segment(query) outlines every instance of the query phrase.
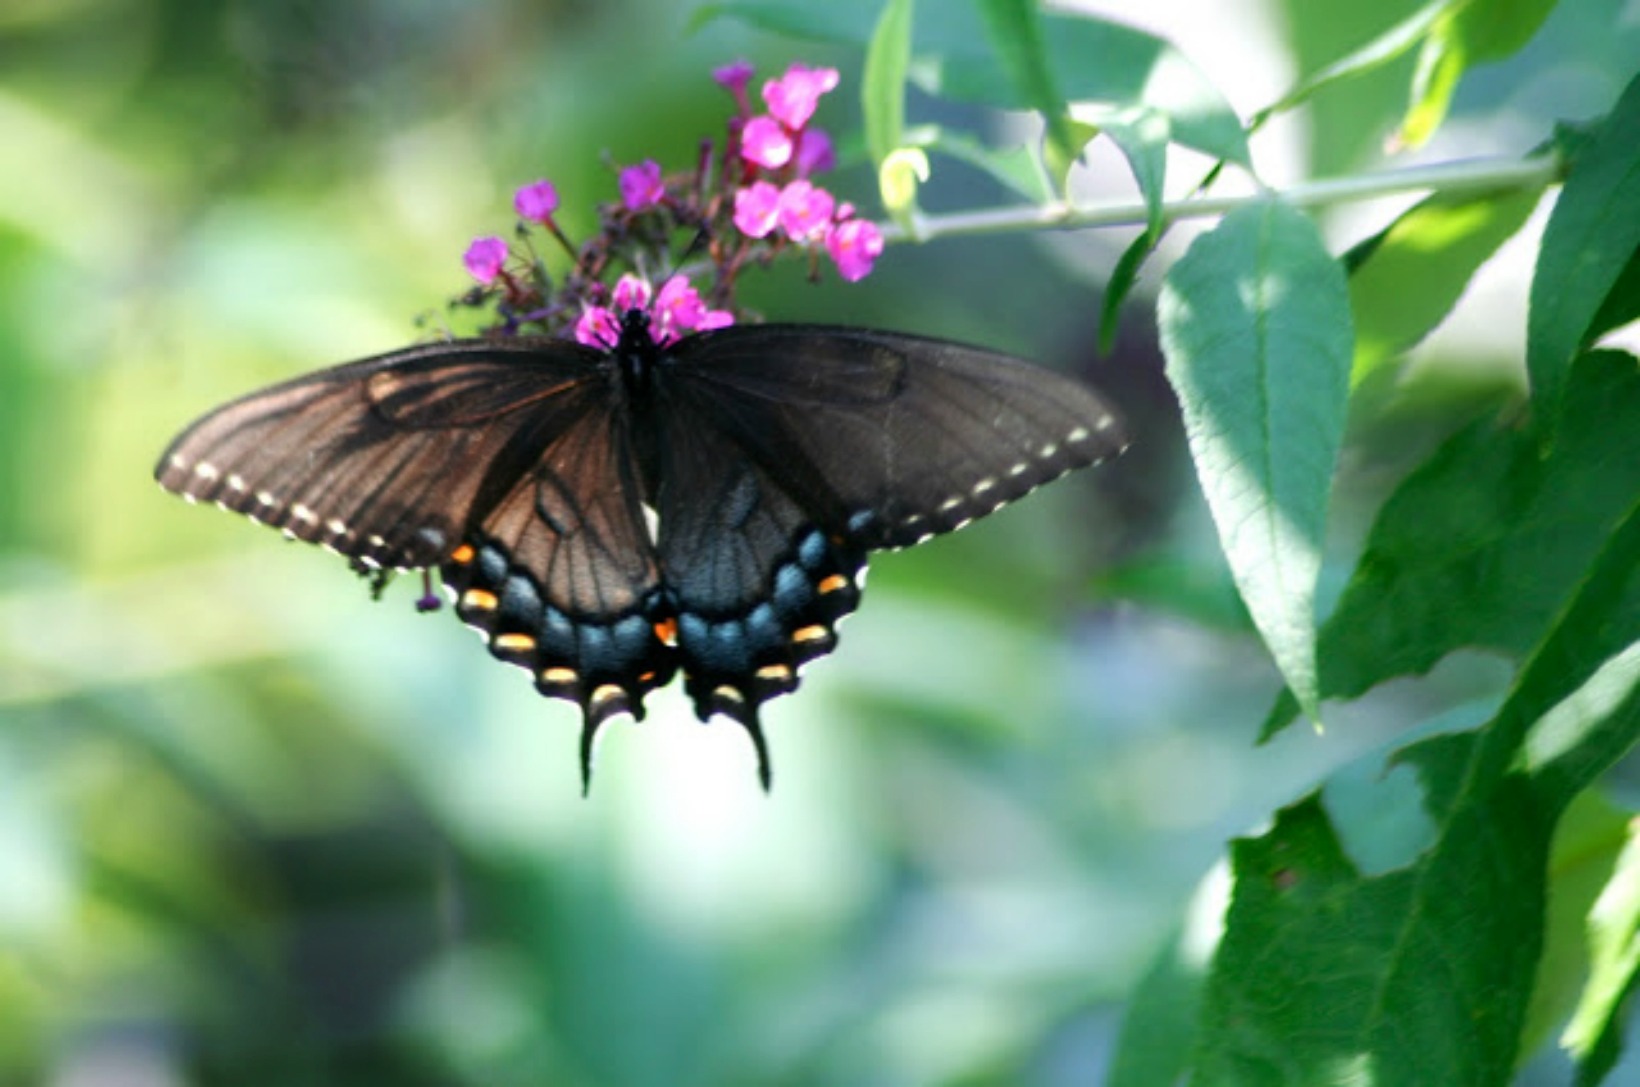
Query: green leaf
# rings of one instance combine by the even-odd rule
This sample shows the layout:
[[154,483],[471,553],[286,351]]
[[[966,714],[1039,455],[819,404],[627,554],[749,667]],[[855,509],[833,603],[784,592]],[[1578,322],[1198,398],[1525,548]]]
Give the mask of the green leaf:
[[1410,107],[1400,127],[1398,141],[1403,148],[1416,148],[1425,143],[1446,117],[1452,96],[1464,73],[1475,64],[1504,58],[1518,51],[1535,34],[1557,0],[1472,0],[1466,3],[1449,4],[1431,28],[1414,74]]
[[1613,650],[1612,617],[1640,607],[1640,514],[1612,540],[1577,597],[1539,648],[1496,718],[1478,733],[1433,736],[1401,751],[1392,762],[1415,771],[1415,801],[1439,836],[1405,865],[1368,875],[1351,857],[1326,806],[1313,796],[1279,813],[1272,831],[1232,845],[1234,888],[1225,931],[1210,973],[1193,1072],[1198,1083],[1507,1083],[1516,1063],[1533,981],[1543,946],[1544,880],[1557,823],[1571,801],[1630,747],[1640,729],[1640,642]]
[[866,54],[861,86],[861,97],[867,148],[873,164],[880,170],[891,153],[903,146],[904,137],[904,99],[914,5],[912,0],[888,0],[875,26]]
[[1422,44],[1429,25],[1447,8],[1449,0],[1381,0],[1368,4],[1341,4],[1333,0],[1276,0],[1276,17],[1284,27],[1300,81],[1276,106],[1279,110],[1301,103],[1306,107],[1305,124],[1310,134],[1308,170],[1316,176],[1352,173],[1382,158],[1385,133],[1394,131],[1406,111],[1414,50]]
[[1499,60],[1515,54],[1531,40],[1557,5],[1558,0],[1472,0],[1458,9],[1455,19],[1457,36],[1465,43],[1464,49],[1472,63]]
[[1124,251],[1114,267],[1106,285],[1102,301],[1099,331],[1099,352],[1108,354],[1114,346],[1119,324],[1120,312],[1134,285],[1145,260],[1153,252],[1160,236],[1148,230],[1141,233]]
[[1619,1057],[1626,1001],[1640,979],[1640,834],[1631,822],[1627,840],[1612,875],[1589,914],[1587,931],[1591,963],[1590,974],[1578,1006],[1560,1041],[1579,1061],[1578,1084],[1595,1084],[1603,1080]]
[[[1302,78],[1273,104],[1258,113],[1257,123],[1303,104],[1327,87],[1367,75],[1402,57],[1428,38],[1431,31],[1450,10],[1454,0],[1431,0],[1374,36],[1364,44],[1350,49],[1348,53]],[[1363,7],[1354,11],[1356,18],[1377,18],[1379,10]],[[1300,12],[1311,6],[1296,2],[1293,6]],[[1336,13],[1338,5],[1327,5],[1328,9]]]
[[[1455,648],[1476,647],[1518,656],[1527,652],[1579,584],[1640,491],[1640,377],[1634,358],[1615,352],[1595,352],[1574,365],[1566,397],[1562,436],[1545,458],[1533,434],[1486,419],[1454,435],[1399,487],[1378,513],[1362,557],[1335,610],[1321,629],[1318,649],[1322,697],[1354,697],[1390,677],[1423,673]],[[1267,737],[1291,719],[1294,706],[1287,700],[1264,726]],[[1640,636],[1640,613],[1625,620],[1630,636]]]
[[1462,295],[1476,269],[1522,227],[1541,197],[1541,188],[1477,195],[1434,195],[1417,204],[1379,234],[1344,258],[1352,270],[1349,287],[1356,332],[1356,347],[1352,380],[1358,384],[1379,366],[1398,357],[1438,326]]
[[[1036,21],[1054,88],[1078,117],[1083,109],[1102,109],[1109,112],[1148,107],[1168,118],[1171,138],[1181,145],[1250,168],[1250,156],[1241,122],[1224,97],[1186,57],[1161,38],[1083,13],[1043,12]],[[926,61],[917,67],[919,83],[931,94],[1006,109],[1035,108],[996,57],[979,47],[983,31],[964,15],[968,4],[950,0],[938,20],[925,20],[919,25],[916,53]]]
[[1344,275],[1307,216],[1275,200],[1245,205],[1199,238],[1167,274],[1158,308],[1168,377],[1181,401],[1192,458],[1240,592],[1286,680],[1308,712],[1317,712],[1314,599],[1333,470],[1344,426],[1352,339]]
[[1593,341],[1613,330],[1640,319],[1640,249],[1637,249],[1617,279],[1612,289],[1591,323],[1588,339]]
[[1035,0],[977,0],[992,49],[1022,102],[1042,117],[1046,127],[1044,157],[1056,187],[1063,190],[1067,174],[1080,154],[1084,141],[1071,130],[1065,98],[1060,91],[1045,48]]
[[1127,161],[1146,205],[1147,215],[1147,234],[1153,241],[1161,235],[1165,190],[1167,147],[1171,137],[1171,125],[1167,115],[1153,108],[1143,107],[1097,117],[1076,113],[1077,120],[1096,126],[1114,141]]
[[1411,103],[1394,140],[1400,150],[1417,149],[1429,140],[1446,117],[1452,96],[1467,66],[1468,58],[1454,20],[1448,16],[1437,21],[1424,42],[1412,80]]
[[1640,79],[1637,75],[1579,155],[1574,158],[1563,189],[1547,224],[1531,287],[1527,339],[1527,364],[1540,433],[1547,435],[1557,431],[1569,366],[1588,342],[1598,314],[1640,246],[1640,131]]

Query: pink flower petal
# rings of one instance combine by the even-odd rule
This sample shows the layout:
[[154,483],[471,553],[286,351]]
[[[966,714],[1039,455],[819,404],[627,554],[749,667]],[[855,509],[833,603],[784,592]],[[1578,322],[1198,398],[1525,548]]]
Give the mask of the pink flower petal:
[[842,278],[851,282],[864,278],[872,270],[873,264],[884,248],[881,230],[869,220],[850,219],[834,226],[826,236],[826,247]]
[[498,236],[484,236],[473,239],[463,254],[463,262],[468,272],[480,283],[487,284],[493,281],[501,272],[503,266],[509,255],[507,242]]
[[669,278],[662,286],[657,294],[653,312],[656,318],[656,340],[661,343],[669,343],[695,328],[705,312],[705,308],[697,291],[684,275],[678,274]]
[[810,68],[801,64],[793,64],[779,80],[772,80],[764,84],[762,95],[770,113],[789,129],[794,131],[802,129],[814,114],[820,97],[837,86],[839,79],[838,70],[830,68]]
[[830,193],[806,180],[801,179],[788,183],[780,193],[778,214],[781,227],[792,240],[799,243],[820,240],[831,224],[836,201]]
[[792,136],[773,118],[762,114],[747,121],[741,133],[741,153],[746,160],[766,169],[774,170],[782,167],[791,159],[793,152]]
[[620,322],[610,309],[600,306],[588,306],[583,311],[575,326],[574,335],[576,340],[584,345],[601,348],[611,348],[618,342],[620,334]]
[[628,272],[618,280],[613,291],[612,308],[616,314],[623,316],[631,310],[648,311],[653,292],[650,284],[644,278]]
[[767,181],[759,180],[735,193],[734,223],[741,232],[749,237],[760,238],[767,236],[777,226],[781,191],[778,187]]
[[630,210],[640,210],[659,204],[665,195],[661,166],[653,160],[646,160],[642,163],[620,170],[619,185],[624,206]]
[[549,180],[539,180],[518,189],[514,196],[514,208],[518,215],[527,220],[542,223],[548,222],[559,205],[559,197],[555,187]]

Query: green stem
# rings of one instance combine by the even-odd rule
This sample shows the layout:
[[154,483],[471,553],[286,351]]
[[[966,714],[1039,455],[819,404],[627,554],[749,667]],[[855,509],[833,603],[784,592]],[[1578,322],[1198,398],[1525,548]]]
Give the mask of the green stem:
[[[1232,197],[1191,197],[1163,204],[1163,221],[1223,215],[1241,206],[1274,195],[1297,206],[1318,207],[1414,192],[1473,193],[1548,185],[1557,181],[1564,164],[1556,154],[1543,154],[1524,158],[1480,158],[1299,183],[1282,190]],[[1071,229],[1112,226],[1145,226],[1148,212],[1142,200],[1117,204],[1081,205],[1060,201],[1042,205],[916,216],[909,229],[891,223],[881,226],[886,241],[928,241],[943,237],[1047,229]]]

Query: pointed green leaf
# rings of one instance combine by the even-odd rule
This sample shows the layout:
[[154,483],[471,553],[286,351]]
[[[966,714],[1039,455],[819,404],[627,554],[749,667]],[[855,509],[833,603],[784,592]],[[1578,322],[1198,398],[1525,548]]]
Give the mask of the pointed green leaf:
[[1439,325],[1464,292],[1474,272],[1509,238],[1518,232],[1542,196],[1541,188],[1479,195],[1434,195],[1417,204],[1382,232],[1344,258],[1351,269],[1349,288],[1356,332],[1356,346],[1352,380],[1358,384],[1379,366],[1398,357]]
[[1352,344],[1347,293],[1342,269],[1326,250],[1314,225],[1301,213],[1275,200],[1243,206],[1201,237],[1167,274],[1158,308],[1168,377],[1181,401],[1192,457],[1238,586],[1254,620],[1289,685],[1312,715],[1317,707],[1313,603],[1332,476],[1344,424]]
[[1547,224],[1531,287],[1528,322],[1527,363],[1538,426],[1544,435],[1556,432],[1570,364],[1588,342],[1595,319],[1640,246],[1640,81],[1638,75],[1627,87],[1614,108],[1573,161],[1566,182]]
[[1043,118],[1045,126],[1044,156],[1057,189],[1063,190],[1067,174],[1081,152],[1084,142],[1070,128],[1066,101],[1058,86],[1046,49],[1035,0],[977,0],[992,50],[1024,104]]
[[1465,51],[1471,63],[1501,60],[1516,53],[1531,40],[1557,5],[1558,0],[1472,0],[1458,9],[1455,20],[1458,35],[1465,43]]
[[1136,282],[1144,262],[1153,251],[1160,236],[1146,229],[1124,251],[1114,267],[1106,285],[1102,301],[1099,331],[1099,349],[1101,353],[1109,353],[1115,344],[1121,310]]
[[904,100],[913,16],[913,0],[889,0],[877,21],[867,50],[861,84],[861,99],[867,148],[873,164],[880,170],[890,154],[902,146],[904,138]]
[[1519,50],[1534,35],[1557,0],[1472,0],[1466,3],[1450,3],[1431,26],[1414,73],[1409,109],[1399,129],[1398,142],[1404,148],[1418,148],[1435,132],[1446,117],[1453,94],[1465,72],[1475,64],[1501,59]]
[[1423,146],[1446,118],[1452,96],[1465,70],[1469,59],[1455,21],[1449,16],[1438,20],[1423,44],[1413,76],[1409,108],[1398,130],[1396,141],[1400,149],[1415,149]]
[[[1303,77],[1274,103],[1258,113],[1259,121],[1303,104],[1319,92],[1333,85],[1369,74],[1399,59],[1426,40],[1432,29],[1452,8],[1454,0],[1431,0],[1337,59],[1329,61],[1325,66]],[[1378,9],[1360,8],[1353,13],[1358,19],[1365,16],[1377,17]]]

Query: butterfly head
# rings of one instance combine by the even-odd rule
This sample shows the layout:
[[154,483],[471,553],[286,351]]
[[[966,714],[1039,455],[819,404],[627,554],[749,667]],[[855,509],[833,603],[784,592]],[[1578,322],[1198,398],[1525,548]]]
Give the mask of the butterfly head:
[[620,338],[617,349],[631,349],[639,345],[650,343],[654,340],[650,332],[651,320],[649,313],[644,309],[633,307],[625,310],[620,319]]

